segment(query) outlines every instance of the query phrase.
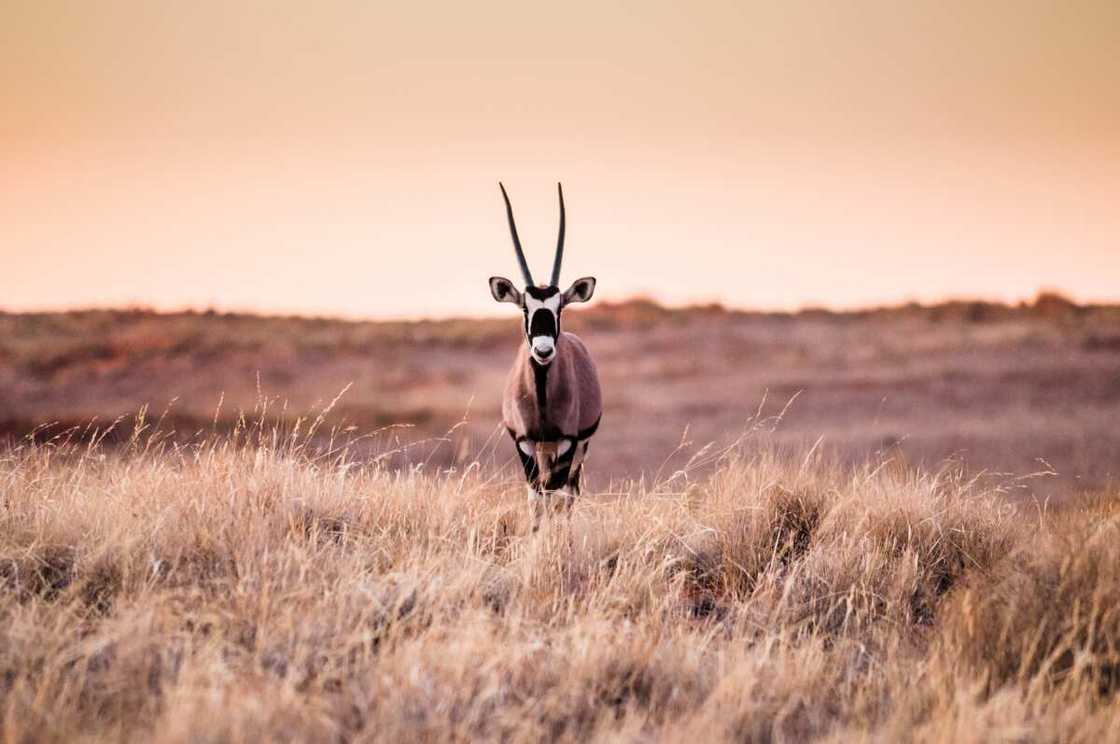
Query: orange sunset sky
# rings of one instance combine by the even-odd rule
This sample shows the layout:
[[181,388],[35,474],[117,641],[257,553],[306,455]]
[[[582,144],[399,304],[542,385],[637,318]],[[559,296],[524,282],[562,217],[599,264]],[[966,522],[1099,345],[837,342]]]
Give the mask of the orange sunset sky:
[[565,281],[594,273],[603,299],[646,293],[671,303],[714,300],[747,307],[847,306],[964,296],[1018,299],[1050,286],[1084,300],[1120,300],[1120,3],[1115,0],[683,2],[203,2],[7,0],[0,7],[0,306],[9,310],[131,304],[383,317],[495,313],[485,280],[492,274],[517,275],[496,181],[509,187],[527,251],[538,276],[547,273],[556,232],[555,181],[564,181],[569,217]]

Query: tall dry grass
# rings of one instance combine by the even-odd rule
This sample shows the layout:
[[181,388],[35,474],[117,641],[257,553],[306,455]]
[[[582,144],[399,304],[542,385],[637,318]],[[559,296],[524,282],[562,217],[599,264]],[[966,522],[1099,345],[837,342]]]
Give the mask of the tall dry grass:
[[1010,506],[999,491],[967,480],[952,466],[928,473],[889,461],[840,468],[811,453],[778,453],[753,436],[724,453],[714,473],[698,481],[681,471],[652,484],[617,484],[580,501],[572,515],[533,532],[513,469],[394,470],[350,460],[345,447],[311,450],[307,429],[283,432],[259,422],[182,446],[140,429],[125,446],[108,451],[75,438],[17,445],[0,453],[0,726],[4,741],[587,741],[1104,741],[1120,737],[1120,495],[1106,492],[1056,512]]

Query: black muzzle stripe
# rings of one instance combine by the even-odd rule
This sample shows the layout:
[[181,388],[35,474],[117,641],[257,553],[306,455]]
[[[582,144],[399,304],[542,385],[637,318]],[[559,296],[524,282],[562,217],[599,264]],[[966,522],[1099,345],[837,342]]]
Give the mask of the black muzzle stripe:
[[534,312],[530,322],[529,337],[546,336],[555,338],[557,334],[556,316],[549,310],[543,309],[539,309]]

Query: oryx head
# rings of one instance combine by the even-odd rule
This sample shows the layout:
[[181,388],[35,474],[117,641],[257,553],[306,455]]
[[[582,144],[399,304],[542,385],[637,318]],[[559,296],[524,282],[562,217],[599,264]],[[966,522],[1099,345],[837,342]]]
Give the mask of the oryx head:
[[560,211],[559,235],[550,282],[546,285],[535,284],[530,273],[519,239],[510,202],[503,185],[499,184],[504,198],[510,230],[517,258],[526,284],[523,291],[518,291],[511,280],[500,276],[491,277],[489,281],[492,295],[496,301],[516,304],[522,309],[524,316],[524,330],[532,358],[539,364],[547,365],[555,358],[557,340],[560,332],[560,318],[563,307],[572,302],[585,302],[591,298],[597,281],[592,277],[579,278],[564,292],[559,289],[559,283],[565,235],[565,214],[562,187],[558,184]]

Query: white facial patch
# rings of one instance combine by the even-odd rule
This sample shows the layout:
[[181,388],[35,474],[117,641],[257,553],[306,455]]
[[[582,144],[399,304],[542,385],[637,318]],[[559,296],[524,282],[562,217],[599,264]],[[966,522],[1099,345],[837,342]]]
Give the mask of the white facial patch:
[[534,444],[529,440],[523,440],[518,441],[518,447],[523,454],[527,456],[532,456],[534,453]]
[[558,457],[563,457],[570,449],[572,445],[569,440],[561,440],[559,444],[557,453]]
[[544,300],[539,300],[526,293],[524,296],[524,302],[530,318],[537,309],[549,309],[554,315],[558,315],[562,298],[559,293]]
[[555,342],[550,336],[534,336],[531,341],[532,350],[537,354],[543,356],[550,356],[555,347]]

